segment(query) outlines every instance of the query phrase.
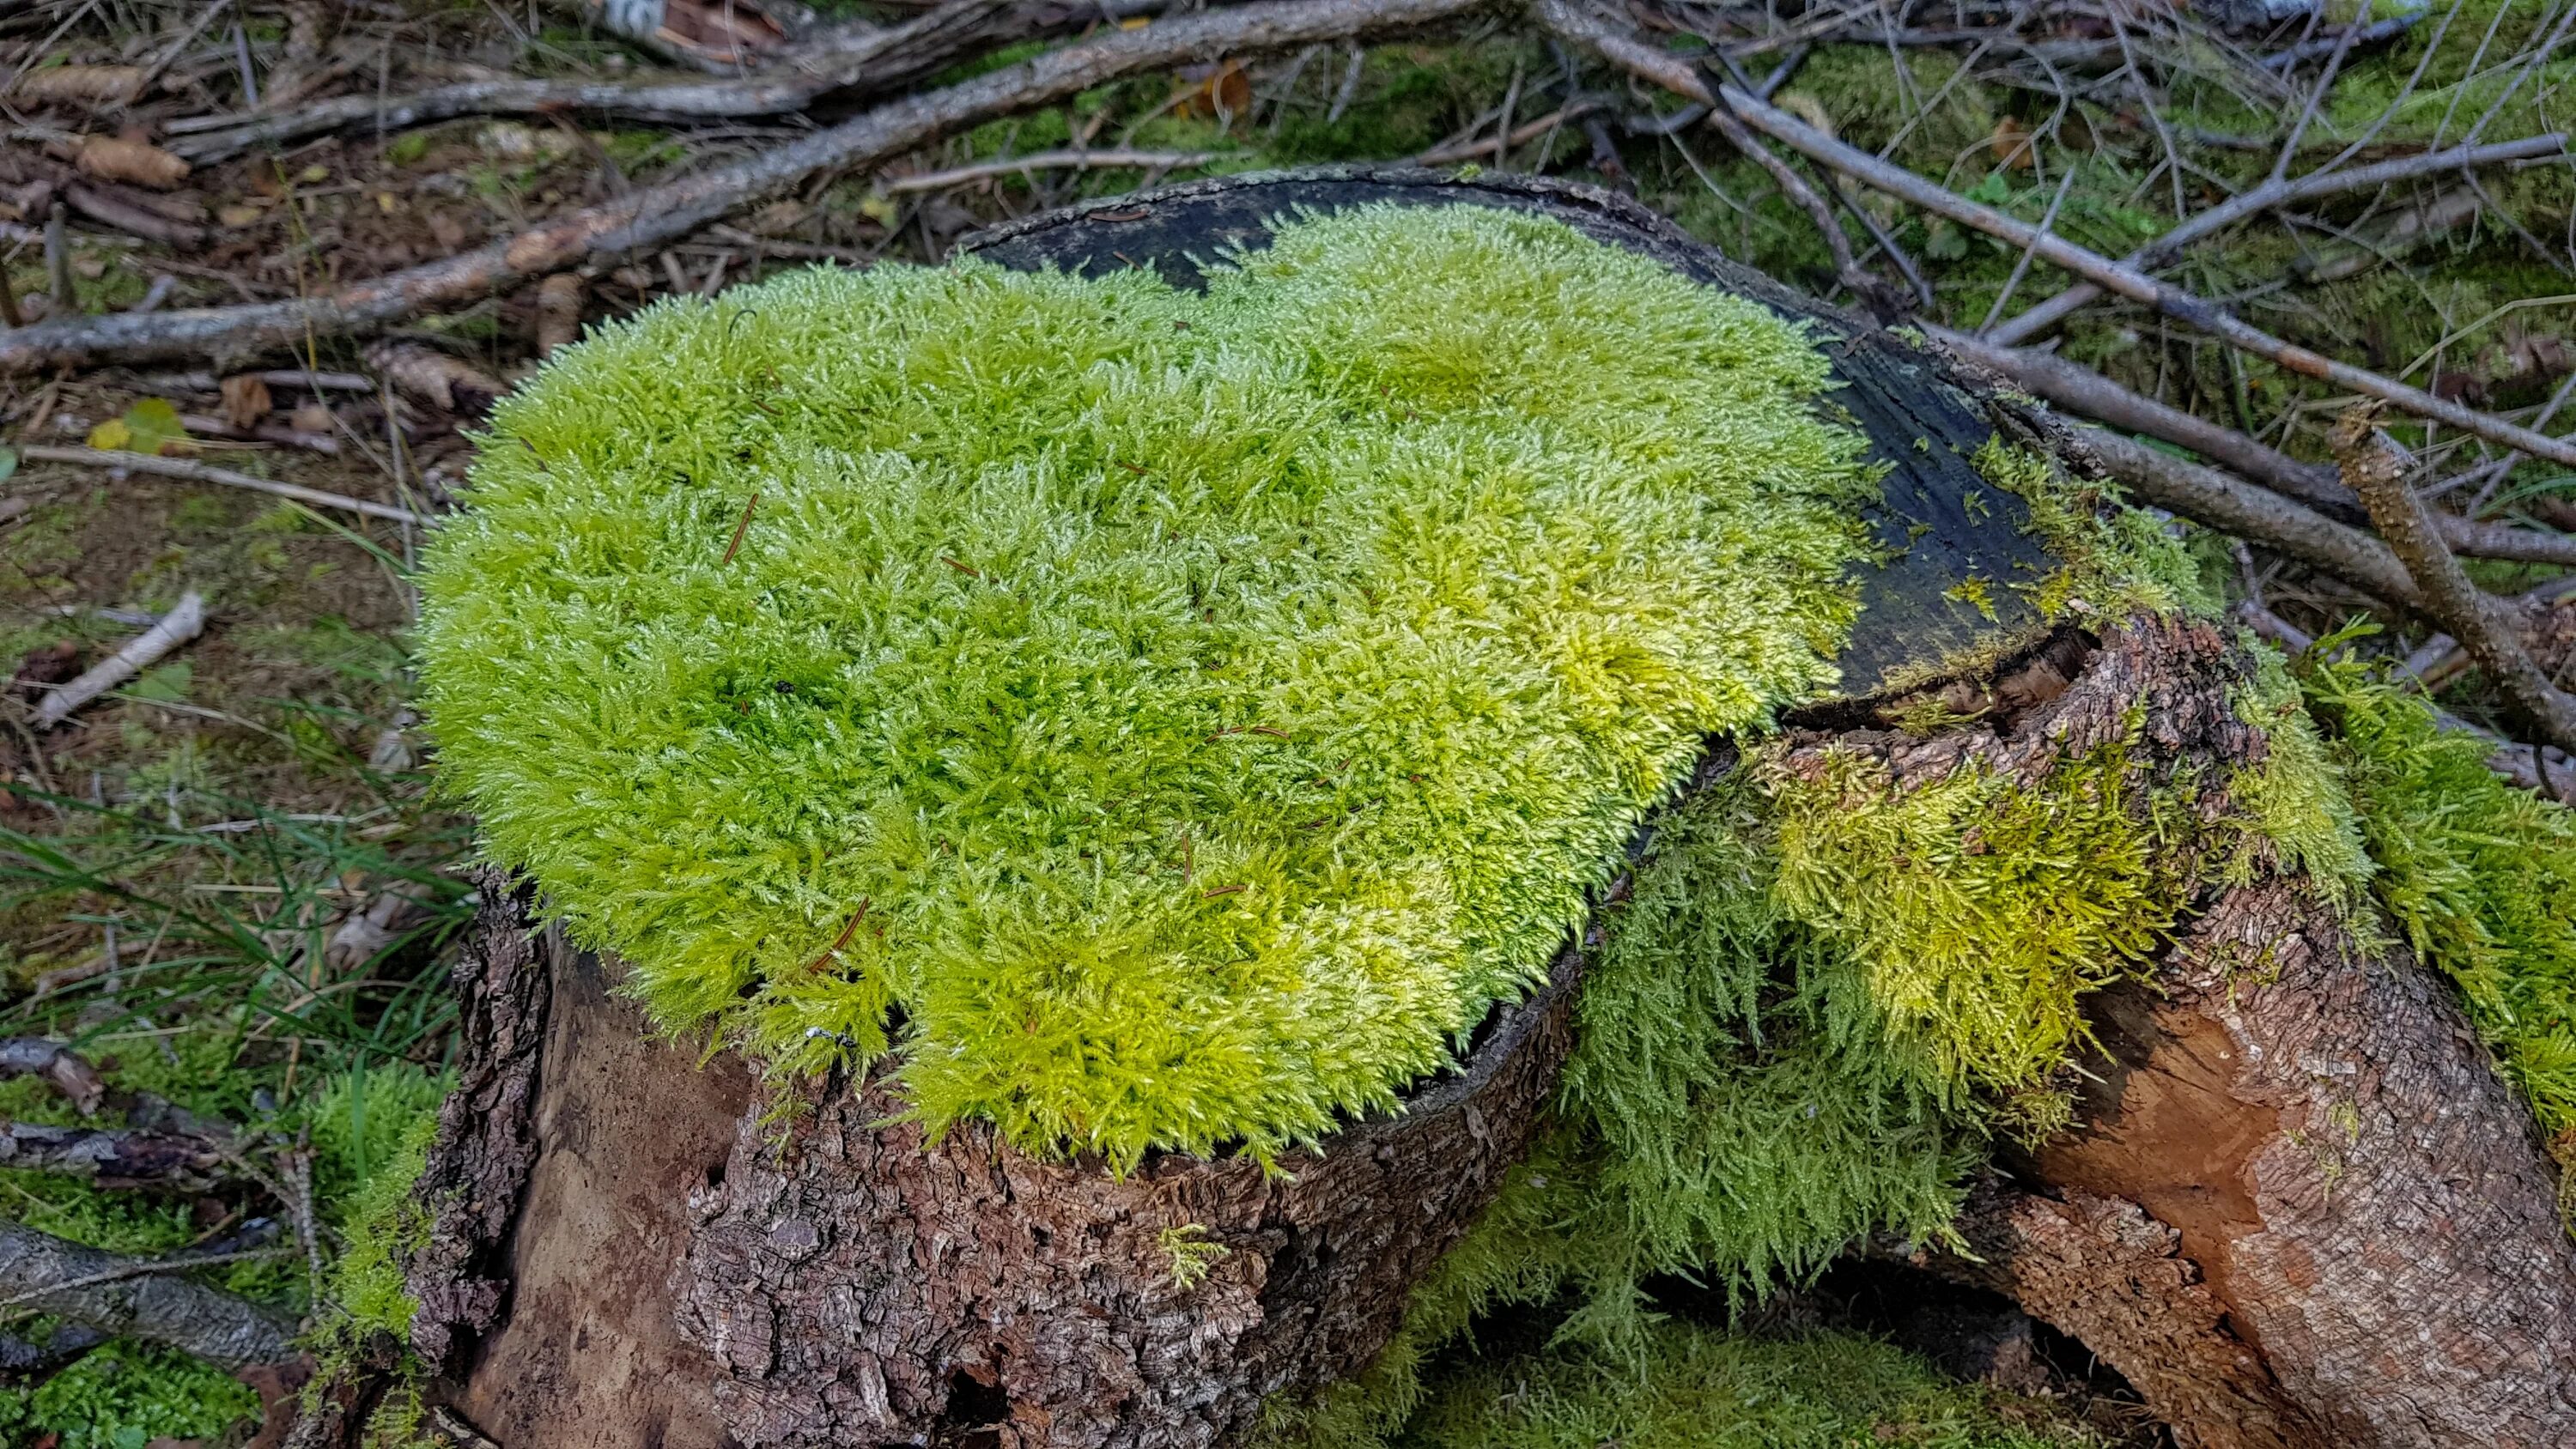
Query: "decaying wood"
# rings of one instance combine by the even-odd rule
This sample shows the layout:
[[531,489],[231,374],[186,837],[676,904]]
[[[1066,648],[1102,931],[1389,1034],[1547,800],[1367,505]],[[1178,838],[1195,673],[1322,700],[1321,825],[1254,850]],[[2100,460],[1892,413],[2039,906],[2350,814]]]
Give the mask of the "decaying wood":
[[291,1327],[247,1299],[182,1277],[188,1269],[267,1253],[202,1255],[168,1259],[144,1259],[92,1249],[9,1222],[0,1224],[0,1307],[31,1309],[122,1336],[170,1347],[229,1369],[292,1358]]
[[0,1120],[0,1167],[50,1171],[85,1178],[109,1188],[151,1187],[175,1191],[205,1191],[221,1179],[226,1156],[205,1138],[146,1130],[61,1127]]
[[0,1040],[0,1076],[41,1075],[85,1117],[96,1114],[106,1093],[105,1083],[95,1066],[61,1042],[41,1037],[13,1037]]
[[[2088,1061],[2079,1128],[2051,1140],[2024,1169],[2056,1202],[2016,1208],[1976,1249],[2029,1311],[2078,1337],[2133,1383],[2187,1446],[2553,1446],[2576,1441],[2576,1250],[2556,1212],[2556,1175],[2527,1109],[2504,1083],[2443,984],[2368,921],[2347,921],[2303,878],[2261,870],[2220,890],[2182,927],[2147,988],[2120,988],[2093,997],[2087,1014],[2103,1051]],[[2132,737],[2133,769],[2217,781],[2262,757],[2262,739],[2231,706],[2254,667],[2213,624],[2142,620],[2106,633],[2062,696],[2022,716],[1920,740],[1891,729],[1794,736],[1789,769],[1824,771],[1829,755],[1878,761],[1900,785],[1945,777],[1964,762],[2032,784],[2059,761]],[[2023,1284],[2009,1253],[2016,1236],[2040,1239],[2040,1277]],[[2203,795],[2204,824],[2228,807],[2222,795]]]
[[[439,1222],[411,1269],[417,1346],[449,1374],[442,1391],[468,1421],[506,1446],[882,1444],[1221,1446],[1238,1440],[1265,1397],[1301,1394],[1366,1362],[1392,1329],[1406,1285],[1467,1223],[1520,1149],[1564,1050],[1578,955],[1567,952],[1551,991],[1500,1016],[1457,1073],[1420,1089],[1401,1116],[1354,1125],[1272,1179],[1243,1161],[1156,1157],[1129,1178],[1019,1156],[970,1123],[929,1144],[880,1077],[755,1089],[745,1064],[652,1041],[605,964],[534,927],[525,901],[489,878],[463,986],[465,1087],[446,1109],[421,1196]],[[2576,1439],[2576,1255],[2554,1214],[2555,1175],[2532,1128],[2437,978],[2260,860],[2245,879],[2215,888],[2158,963],[2156,992],[2101,993],[2083,1130],[2012,1166],[2020,1185],[1980,1197],[1961,1226],[1984,1261],[1933,1266],[1982,1274],[2122,1370],[2190,1446],[2555,1445]],[[2063,760],[2125,741],[2134,770],[2199,779],[2200,828],[2219,833],[2235,771],[2260,764],[2264,738],[2234,710],[2256,667],[2220,627],[2187,620],[2094,620],[2091,635],[2021,616],[1983,634],[1951,635],[1936,576],[1973,555],[1986,570],[2032,545],[2015,520],[1944,511],[1960,456],[2024,411],[1957,393],[1937,358],[1740,272],[1616,197],[1524,178],[1443,179],[1369,170],[1195,183],[1108,208],[1014,223],[967,244],[997,263],[1083,272],[1146,264],[1187,285],[1212,234],[1258,246],[1266,217],[1304,205],[1461,201],[1529,207],[1815,322],[1855,415],[1936,535],[1874,577],[1848,672],[1859,696],[1800,719],[1789,768],[1860,754],[1907,782],[1977,765],[2031,783]],[[2001,657],[2050,661],[2050,690],[1995,690],[2004,705],[1976,724],[1925,739],[1878,727],[1865,693],[1920,658],[2005,639]]]

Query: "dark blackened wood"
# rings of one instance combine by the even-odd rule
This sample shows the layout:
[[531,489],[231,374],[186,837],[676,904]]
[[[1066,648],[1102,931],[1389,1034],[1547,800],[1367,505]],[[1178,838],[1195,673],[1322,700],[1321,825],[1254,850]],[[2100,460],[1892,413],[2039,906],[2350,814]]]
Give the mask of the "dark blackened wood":
[[[1823,400],[1868,435],[1872,458],[1888,469],[1871,524],[1889,561],[1860,571],[1863,614],[1840,659],[1846,696],[1875,695],[1955,658],[1985,661],[2035,641],[2047,629],[2028,596],[2010,585],[2035,583],[2060,564],[2031,533],[2023,502],[1982,477],[1969,461],[1998,430],[1988,404],[1935,352],[1862,319],[1831,309],[1727,258],[1635,201],[1592,187],[1509,173],[1463,177],[1409,168],[1338,168],[1220,178],[1024,219],[963,239],[961,251],[1019,269],[1050,266],[1085,275],[1149,265],[1178,287],[1203,285],[1200,267],[1236,249],[1264,248],[1273,220],[1367,204],[1492,206],[1552,217],[1595,239],[1647,255],[1692,279],[1754,300],[1809,327],[1832,364],[1836,385]],[[1986,582],[1995,620],[1952,591],[1973,577]]]

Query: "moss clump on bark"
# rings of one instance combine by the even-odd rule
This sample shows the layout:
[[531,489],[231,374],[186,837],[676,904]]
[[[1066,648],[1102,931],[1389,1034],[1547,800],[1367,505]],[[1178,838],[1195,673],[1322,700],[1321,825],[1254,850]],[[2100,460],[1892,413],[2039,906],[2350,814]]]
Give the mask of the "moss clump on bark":
[[2442,729],[2430,705],[2390,681],[2383,670],[2334,652],[2348,636],[2326,638],[2301,661],[2300,683],[2331,732],[2333,753],[2350,786],[2375,872],[2370,889],[2418,954],[2456,983],[2472,1023],[2494,1051],[2501,1071],[2521,1090],[2572,1178],[2576,1176],[2576,812],[2505,783],[2486,767],[2487,740]]
[[530,871],[581,940],[626,955],[658,1020],[675,1030],[709,1022],[779,1070],[863,1065],[890,1052],[927,1122],[984,1117],[1031,1151],[1273,1150],[1393,1101],[1495,1002],[1525,989],[1709,733],[1743,729],[1823,684],[1854,607],[1842,569],[1862,552],[1851,505],[1868,491],[1859,438],[1813,412],[1828,366],[1796,326],[1550,221],[1463,207],[1366,210],[1295,222],[1192,295],[1136,271],[1094,280],[957,267],[799,273],[707,303],[663,304],[566,352],[500,409],[473,471],[472,508],[437,539],[424,571],[423,695],[447,768],[501,860]]
[[1511,1357],[1478,1364],[1442,1383],[1402,1440],[1407,1449],[1676,1449],[1848,1449],[1852,1446],[1903,1446],[1907,1449],[2061,1449],[2100,1442],[2037,1405],[1952,1381],[1895,1347],[1857,1336],[1827,1332],[1791,1339],[1766,1339],[1665,1322],[1647,1330],[1642,1374],[1608,1374],[1561,1356]]

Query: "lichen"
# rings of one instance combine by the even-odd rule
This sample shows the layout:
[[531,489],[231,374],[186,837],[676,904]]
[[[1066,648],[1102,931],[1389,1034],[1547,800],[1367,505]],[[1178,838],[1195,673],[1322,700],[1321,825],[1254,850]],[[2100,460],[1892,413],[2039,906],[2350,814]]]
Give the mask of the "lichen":
[[1709,733],[1745,729],[1825,684],[1855,606],[1843,569],[1864,550],[1853,507],[1872,493],[1859,438],[1813,411],[1828,365],[1795,326],[1548,220],[1463,208],[1362,210],[1295,222],[1192,295],[1139,270],[1091,280],[984,266],[797,273],[708,302],[669,301],[565,351],[499,409],[474,467],[470,510],[438,537],[424,568],[423,689],[446,769],[502,861],[527,869],[580,940],[624,954],[657,1020],[675,1031],[709,1022],[781,1072],[896,1057],[915,1111],[935,1128],[976,1116],[1030,1151],[1275,1150],[1393,1101],[1495,1002],[1525,989]]

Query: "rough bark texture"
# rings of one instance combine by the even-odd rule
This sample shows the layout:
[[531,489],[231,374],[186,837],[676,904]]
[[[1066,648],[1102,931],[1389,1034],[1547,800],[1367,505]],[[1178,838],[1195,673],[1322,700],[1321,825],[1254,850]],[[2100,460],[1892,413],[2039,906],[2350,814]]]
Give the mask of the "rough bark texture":
[[172,1264],[94,1249],[12,1223],[0,1220],[0,1280],[14,1309],[58,1317],[112,1334],[173,1347],[229,1370],[291,1358],[290,1326],[241,1296],[195,1282]]
[[[1968,1220],[1981,1265],[1954,1271],[2011,1295],[2127,1375],[2186,1445],[2556,1446],[2576,1443],[2576,1252],[2555,1211],[2555,1178],[2526,1108],[2500,1079],[2442,984],[2396,943],[2369,943],[2304,880],[2258,869],[2247,883],[2211,889],[2160,963],[2153,989],[2119,988],[2096,997],[2090,1015],[2100,1043],[2078,1128],[2047,1143],[2024,1173],[2057,1195],[1987,1203]],[[1872,729],[1809,737],[1792,760],[1820,767],[1828,749],[1878,758],[1900,783],[1944,778],[1964,760],[2036,784],[2055,762],[2124,739],[2133,706],[2144,705],[2135,768],[2168,779],[2180,770],[2213,787],[2262,757],[2262,739],[2230,707],[2249,663],[2213,624],[2143,622],[2108,634],[2054,700],[1928,741]],[[2199,809],[2213,823],[2229,807],[2223,790],[2203,790]]]
[[[1399,1118],[1357,1125],[1269,1176],[1249,1162],[1158,1158],[1122,1182],[1088,1165],[1032,1162],[968,1126],[927,1144],[882,1082],[820,1082],[762,1101],[741,1065],[652,1044],[598,962],[529,927],[524,900],[491,881],[465,989],[467,1083],[449,1107],[424,1189],[438,1228],[413,1270],[419,1347],[451,1366],[450,1403],[506,1446],[1206,1446],[1238,1441],[1268,1393],[1300,1393],[1363,1364],[1386,1339],[1408,1286],[1481,1207],[1522,1147],[1564,1052],[1579,954],[1567,952],[1551,990],[1498,1019],[1459,1073],[1423,1089]],[[2102,993],[2088,1127],[2015,1167],[2024,1185],[1981,1191],[1961,1225],[1978,1258],[1927,1257],[1931,1267],[2007,1292],[2125,1373],[2188,1446],[2576,1444],[2576,1267],[2535,1135],[2439,984],[2397,949],[2369,956],[2332,908],[2258,859],[2248,879],[2199,900],[2148,991]],[[2138,771],[2194,777],[2204,837],[2223,836],[2231,771],[2260,760],[2263,739],[2231,707],[2250,662],[2215,625],[2171,621],[2050,635],[2015,592],[1994,626],[1942,592],[1962,577],[2050,566],[2015,507],[1968,510],[1966,455],[2013,412],[1965,391],[1933,356],[1750,276],[1616,197],[1520,179],[1434,182],[1409,172],[1217,181],[1010,227],[976,244],[1005,265],[1156,265],[1183,284],[1223,245],[1259,245],[1266,218],[1294,205],[1452,201],[1535,209],[1816,322],[1853,413],[1891,466],[1883,527],[1908,540],[1918,517],[1933,531],[1862,581],[1868,609],[1846,665],[1856,695],[1879,695],[2002,657],[2002,673],[1941,691],[1978,723],[1926,740],[1884,728],[1881,709],[1857,698],[1807,713],[1789,763],[1821,769],[1829,749],[1876,756],[1900,782],[1937,779],[1966,761],[2035,784],[2059,761],[2123,739]]]
[[[774,1145],[756,1117],[746,1118],[722,1185],[696,1197],[698,1225],[677,1285],[683,1334],[724,1362],[715,1396],[737,1438],[753,1446],[936,1441],[982,1431],[1037,1445],[1208,1446],[1249,1425],[1269,1392],[1313,1387],[1362,1368],[1392,1334],[1411,1282],[1458,1238],[1523,1151],[1567,1047],[1576,954],[1566,953],[1546,991],[1510,1013],[1460,1074],[1415,1097],[1403,1115],[1346,1129],[1320,1151],[1286,1155],[1270,1175],[1249,1159],[1158,1158],[1122,1181],[1089,1164],[1035,1162],[968,1126],[931,1145],[915,1125],[876,1126],[904,1107],[881,1083],[804,1095],[788,1141]],[[1198,1244],[1204,1277],[1186,1268]]]

